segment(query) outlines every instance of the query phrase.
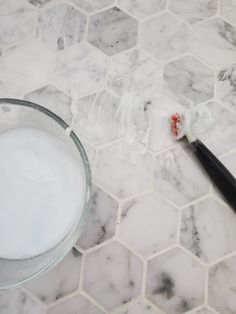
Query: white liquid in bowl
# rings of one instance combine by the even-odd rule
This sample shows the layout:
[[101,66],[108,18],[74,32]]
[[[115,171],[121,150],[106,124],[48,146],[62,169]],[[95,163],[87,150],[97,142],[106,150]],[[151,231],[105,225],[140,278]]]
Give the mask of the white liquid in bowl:
[[61,140],[48,132],[37,129],[24,127],[12,129],[0,134],[0,258],[19,259],[26,258],[38,255],[51,249],[61,241],[69,232],[81,216],[83,208],[85,193],[85,175],[83,166],[79,159],[68,150],[68,146]]

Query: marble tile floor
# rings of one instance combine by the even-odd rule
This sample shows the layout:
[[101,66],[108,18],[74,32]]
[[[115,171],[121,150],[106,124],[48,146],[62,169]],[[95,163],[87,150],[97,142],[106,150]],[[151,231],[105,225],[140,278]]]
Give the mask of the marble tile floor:
[[171,112],[204,107],[211,117],[210,128],[199,132],[199,136],[236,176],[236,0],[4,0],[0,0],[0,97],[20,98],[41,104],[62,117],[75,131],[81,139],[91,163],[93,178],[93,193],[90,213],[84,231],[69,255],[55,268],[43,276],[15,290],[0,295],[0,314],[207,314],[236,314],[236,216],[223,200],[193,159],[185,144],[175,142],[170,133],[168,119]]

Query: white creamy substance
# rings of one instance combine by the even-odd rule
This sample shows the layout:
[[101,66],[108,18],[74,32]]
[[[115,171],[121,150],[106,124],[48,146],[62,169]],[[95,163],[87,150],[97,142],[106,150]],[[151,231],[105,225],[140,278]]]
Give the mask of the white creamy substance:
[[62,240],[69,232],[82,213],[85,194],[85,176],[83,166],[75,156],[68,150],[68,146],[60,139],[48,132],[37,129],[24,127],[12,129],[0,134],[0,250],[0,258],[20,259],[34,256],[47,251],[52,248]]

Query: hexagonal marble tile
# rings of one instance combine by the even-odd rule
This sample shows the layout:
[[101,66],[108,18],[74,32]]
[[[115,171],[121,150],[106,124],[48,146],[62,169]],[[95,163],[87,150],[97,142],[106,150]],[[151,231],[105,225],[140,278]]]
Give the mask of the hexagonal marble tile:
[[[144,191],[150,188],[151,181],[152,161],[152,157],[147,153],[143,156],[136,162],[131,162],[124,159],[122,150],[123,150],[122,146],[118,142],[105,148],[99,151],[95,165],[94,174],[94,179],[97,183],[105,188],[118,197],[123,198],[135,195]],[[111,179],[111,173],[112,175],[112,182]]]
[[27,4],[22,1],[9,0],[4,3],[3,4],[4,0],[0,5],[0,44],[8,46],[8,45],[12,45],[26,40],[33,37],[35,32],[35,26],[37,18],[37,12],[34,8]]
[[188,47],[188,41],[189,35],[188,26],[180,21],[172,15],[168,13],[163,13],[152,18],[144,21],[141,25],[140,34],[140,45],[145,49],[156,57],[162,60],[168,60],[177,56],[187,51]]
[[220,154],[225,153],[230,150],[236,147],[236,125],[235,121],[236,117],[236,113],[230,111],[221,105],[216,102],[210,102],[204,105],[204,106],[208,111],[211,116],[212,122],[208,129],[204,129],[196,131],[196,135],[216,154]]
[[166,0],[146,0],[145,2],[142,0],[118,0],[118,4],[121,9],[125,10],[125,11],[133,16],[138,19],[146,18],[155,14],[159,13],[164,10],[164,9],[166,5]]
[[212,198],[208,198],[187,208],[182,211],[181,226],[180,241],[182,245],[195,255],[204,261],[210,263],[235,250],[236,248],[236,216],[230,208],[222,205]]
[[141,293],[142,273],[142,264],[141,260],[118,242],[113,242],[99,249],[90,253],[87,257],[84,275],[84,282],[83,286],[85,291],[95,299],[102,305],[109,310],[113,309],[118,306],[126,303]]
[[77,243],[77,245],[84,249],[88,249],[89,248],[99,244],[111,238],[115,233],[116,223],[117,217],[118,203],[114,199],[99,188],[97,186],[93,185],[91,200],[91,204],[86,224],[80,237]]
[[150,58],[147,54],[140,50],[135,49],[130,51],[123,53],[113,57],[110,62],[109,66],[108,75],[108,86],[116,93],[121,95],[127,92],[133,93],[139,95],[148,95],[149,97],[156,94],[160,89],[161,82],[162,76],[162,70],[158,62]]
[[72,116],[70,105],[71,102],[71,98],[67,95],[53,86],[52,85],[48,85],[44,87],[27,94],[23,98],[28,101],[34,102],[52,111],[62,118],[63,119],[69,124],[71,124]]
[[75,104],[73,124],[73,129],[79,134],[86,138],[87,140],[96,145],[103,144],[107,143],[118,138],[118,121],[116,117],[120,102],[119,98],[113,95],[107,90],[102,90],[97,93],[87,96],[78,100]]
[[55,64],[56,58],[55,54],[49,51],[45,46],[45,45],[36,40],[32,40],[20,45],[12,47],[6,50],[4,54],[0,60],[0,78],[8,89],[10,89],[14,92],[23,95],[47,84],[55,68]]
[[11,291],[6,293],[0,294],[0,313],[3,314],[19,314],[17,313],[26,314],[46,314],[46,310],[38,303],[33,300],[25,293],[20,290],[13,290]]
[[218,72],[216,86],[216,97],[223,103],[236,112],[236,96],[235,98],[236,90],[236,63],[235,63],[230,66],[225,68]]
[[80,43],[80,44],[69,49],[62,51],[58,54],[57,61],[56,72],[53,79],[54,83],[59,89],[63,90],[68,93],[77,98],[86,96],[99,90],[104,84],[107,68],[107,60],[105,56],[96,49],[90,45],[86,43]]
[[147,297],[159,307],[168,313],[171,314],[183,313],[192,309],[197,306],[202,304],[204,300],[204,291],[205,271],[203,267],[196,261],[179,248],[175,248],[165,253],[150,260],[148,265],[147,282],[146,291]]
[[190,0],[192,1],[184,0],[170,0],[169,6],[169,10],[171,11],[183,19],[191,24],[194,24],[210,17],[216,14],[217,8],[217,0]]
[[47,314],[72,314],[76,313],[87,314],[102,314],[103,312],[101,311],[94,305],[83,296],[82,295],[79,295],[72,297],[61,303],[57,304],[53,306],[48,308]]
[[202,169],[196,162],[191,155],[191,152],[189,152],[185,149],[178,147],[160,154],[156,158],[154,164],[154,187],[158,193],[163,195],[170,200],[179,206],[183,206],[209,192],[209,179],[205,175]]
[[40,40],[53,50],[62,50],[75,44],[80,42],[83,38],[85,32],[86,24],[86,19],[85,15],[80,12],[72,6],[65,3],[63,3],[41,11],[39,17],[37,28],[37,35]]
[[176,241],[177,224],[178,216],[177,210],[165,201],[160,198],[156,193],[152,192],[145,195],[124,203],[122,207],[122,210],[120,226],[120,232],[119,237],[131,248],[143,255],[147,256],[174,244]]
[[[72,250],[61,263],[41,277],[25,285],[25,288],[37,297],[44,303],[49,304],[65,296],[78,289],[79,285],[80,277],[80,269],[82,257],[81,253],[74,248]],[[70,270],[70,272],[67,271]]]
[[181,58],[167,64],[164,69],[164,84],[163,89],[166,94],[183,105],[187,107],[206,101],[214,96],[214,75],[213,71],[204,64],[199,61],[191,56],[185,56]]
[[220,13],[222,16],[224,18],[230,22],[231,23],[235,25],[236,25],[236,2],[233,0],[221,0],[220,3]]
[[115,0],[69,0],[75,5],[84,10],[85,12],[90,13],[103,9],[109,6],[114,4],[115,2]]
[[141,300],[137,302],[129,305],[128,308],[116,311],[112,312],[114,314],[155,314],[159,313],[154,309],[154,307],[149,304],[145,301],[143,300]]
[[211,267],[209,274],[209,304],[214,308],[222,313],[227,314],[231,314],[236,312],[236,270],[235,266],[236,262],[236,256],[227,259]]
[[229,65],[235,62],[236,46],[236,28],[219,17],[215,18],[200,24],[196,26],[192,29],[192,33],[190,47],[192,52],[197,56],[198,56],[210,65],[211,65],[217,68],[221,68]]
[[134,47],[136,43],[137,33],[137,21],[117,7],[112,8],[107,10],[99,13],[95,15],[91,16],[89,23],[88,34],[88,42],[90,43],[105,53],[109,55],[113,55],[127,49]]

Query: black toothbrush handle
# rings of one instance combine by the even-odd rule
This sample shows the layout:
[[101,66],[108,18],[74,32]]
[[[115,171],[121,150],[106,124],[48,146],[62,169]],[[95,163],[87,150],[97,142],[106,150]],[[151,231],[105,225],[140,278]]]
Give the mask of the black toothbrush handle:
[[190,144],[194,153],[208,174],[211,179],[227,202],[234,210],[236,213],[236,179],[229,171],[217,158],[201,141],[197,139]]

